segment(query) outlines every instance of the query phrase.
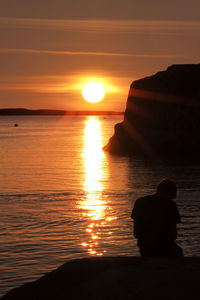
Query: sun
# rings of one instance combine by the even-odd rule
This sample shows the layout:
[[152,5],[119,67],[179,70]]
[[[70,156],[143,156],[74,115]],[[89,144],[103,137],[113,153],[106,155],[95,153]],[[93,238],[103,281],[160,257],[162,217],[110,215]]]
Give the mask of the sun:
[[105,93],[105,90],[103,86],[98,83],[94,82],[90,82],[92,83],[89,83],[83,87],[82,94],[84,99],[89,102],[94,103],[101,101],[104,97]]

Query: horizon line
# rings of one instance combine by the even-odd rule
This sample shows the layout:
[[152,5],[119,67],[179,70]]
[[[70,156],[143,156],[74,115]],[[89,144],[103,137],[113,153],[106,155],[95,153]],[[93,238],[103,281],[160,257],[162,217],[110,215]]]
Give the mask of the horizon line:
[[124,114],[124,111],[110,110],[89,110],[91,109],[83,110],[73,110],[55,109],[37,109],[19,108],[0,108],[0,115],[5,112],[5,115],[9,115],[9,111],[11,114],[11,115],[15,115],[16,112],[18,116],[19,115],[31,115],[28,113],[43,113],[47,115],[48,115],[48,113],[56,114],[57,113],[62,115],[75,114],[79,115],[84,114],[93,114],[91,113],[98,114],[120,114],[120,115]]

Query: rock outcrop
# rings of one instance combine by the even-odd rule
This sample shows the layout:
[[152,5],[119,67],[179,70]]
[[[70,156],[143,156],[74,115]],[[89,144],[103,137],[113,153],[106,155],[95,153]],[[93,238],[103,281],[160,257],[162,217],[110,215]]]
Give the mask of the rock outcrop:
[[166,71],[159,72],[152,76],[134,81],[131,85],[129,93],[123,122],[115,125],[115,132],[104,149],[115,154],[132,154],[141,155],[149,159],[158,160],[160,159],[199,158],[200,148],[200,64],[192,65],[173,65],[168,67]]
[[163,258],[156,258],[124,257],[102,257],[100,258],[89,258],[71,261],[66,263],[56,270],[51,272],[37,280],[31,283],[26,284],[7,293],[1,300],[14,300],[18,299],[23,300],[59,300],[63,299],[84,300],[132,300],[144,300],[148,299],[163,300],[169,300],[173,299],[180,300],[186,300],[191,299],[195,300],[200,299],[200,287],[199,283],[200,273],[200,258],[179,258],[175,259]]

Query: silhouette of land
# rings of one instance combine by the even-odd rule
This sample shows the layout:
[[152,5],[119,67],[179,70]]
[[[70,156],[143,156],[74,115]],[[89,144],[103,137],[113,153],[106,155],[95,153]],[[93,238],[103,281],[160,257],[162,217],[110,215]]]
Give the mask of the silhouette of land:
[[22,108],[3,108],[5,109],[0,109],[0,115],[42,115],[46,116],[63,115],[69,116],[72,115],[101,115],[121,115],[125,114],[123,112],[109,111],[72,111],[58,110],[44,109],[34,110]]
[[200,137],[199,133],[200,129],[200,64],[190,64],[186,65],[173,65],[167,68],[167,70],[159,72],[151,76],[134,81],[131,85],[130,88],[123,122],[115,125],[115,132],[104,149],[114,154],[125,155],[139,155],[151,160],[169,159],[177,160],[186,158],[189,159],[200,159]]
[[71,299],[76,300],[98,300],[102,299],[107,300],[126,300],[135,299],[139,300],[154,299],[161,299],[168,300],[172,299],[183,300],[191,299],[196,300],[200,298],[200,287],[199,283],[200,273],[200,258],[179,258],[175,259],[163,258],[151,258],[151,259],[136,257],[103,257],[99,258],[88,258],[70,261],[64,264],[56,270],[49,273],[37,280],[12,290],[5,295],[1,300],[12,300],[16,299],[25,300],[34,300],[32,299],[42,300],[46,299],[51,300]]

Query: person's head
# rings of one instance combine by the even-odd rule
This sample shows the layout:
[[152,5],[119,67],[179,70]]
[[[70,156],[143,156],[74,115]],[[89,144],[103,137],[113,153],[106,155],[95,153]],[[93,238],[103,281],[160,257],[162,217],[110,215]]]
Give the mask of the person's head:
[[175,199],[177,194],[177,187],[174,181],[173,181],[169,179],[165,178],[161,180],[157,186],[157,194],[158,194],[165,197],[173,199]]

